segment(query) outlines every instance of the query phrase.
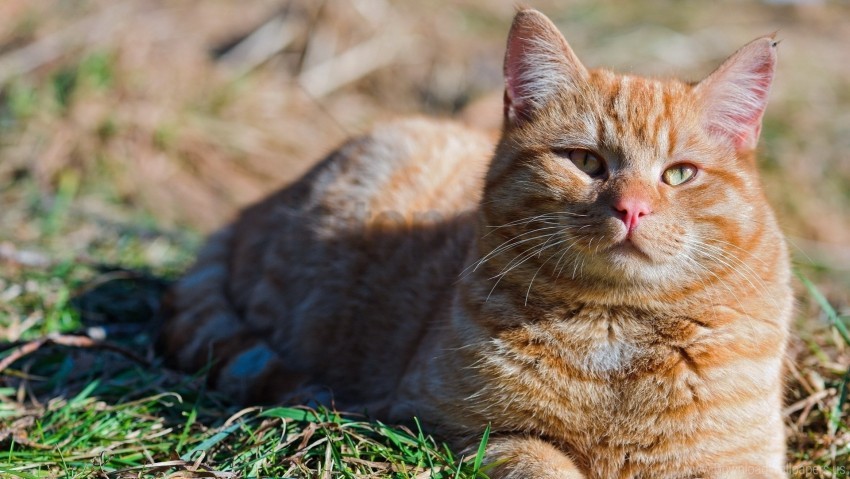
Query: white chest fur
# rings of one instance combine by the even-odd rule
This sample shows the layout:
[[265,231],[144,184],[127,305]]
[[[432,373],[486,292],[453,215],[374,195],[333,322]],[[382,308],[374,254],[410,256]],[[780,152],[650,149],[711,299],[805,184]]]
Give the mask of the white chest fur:
[[578,361],[584,369],[591,373],[600,374],[625,371],[629,369],[633,361],[639,352],[639,348],[630,342],[618,339],[604,340],[591,345],[585,356]]

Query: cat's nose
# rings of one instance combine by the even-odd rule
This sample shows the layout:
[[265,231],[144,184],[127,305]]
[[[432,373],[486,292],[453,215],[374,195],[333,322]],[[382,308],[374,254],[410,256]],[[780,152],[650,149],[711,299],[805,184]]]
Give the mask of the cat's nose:
[[651,213],[651,208],[648,200],[638,197],[623,197],[616,200],[613,207],[616,212],[627,228],[628,233],[631,233],[638,225],[641,218],[646,215]]

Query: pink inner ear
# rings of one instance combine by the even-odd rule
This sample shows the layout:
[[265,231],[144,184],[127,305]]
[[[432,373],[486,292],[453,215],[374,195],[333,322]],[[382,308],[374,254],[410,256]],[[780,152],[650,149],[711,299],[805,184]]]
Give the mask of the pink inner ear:
[[566,41],[551,21],[539,12],[532,10],[521,10],[515,18],[508,39],[504,66],[505,82],[505,99],[504,110],[509,121],[529,118],[533,110],[545,104],[558,89],[572,85],[580,78],[586,75],[586,71],[569,47]]
[[760,134],[762,118],[766,105],[773,74],[773,64],[765,63],[753,71],[753,78],[749,79],[750,84],[747,88],[749,95],[743,108],[737,109],[730,109],[728,121],[739,126],[739,130],[726,132],[732,135],[734,144],[737,150],[755,147]]
[[512,114],[518,118],[527,119],[529,114],[528,102],[532,94],[529,84],[521,80],[530,78],[529,71],[530,66],[527,59],[528,49],[526,44],[529,40],[524,37],[530,32],[518,31],[509,37],[505,61],[505,113],[508,115]]
[[749,44],[740,50],[728,60],[699,87],[703,91],[707,126],[709,131],[719,136],[729,138],[736,150],[750,150],[756,147],[761,128],[761,122],[775,70],[775,43],[772,38],[761,38]]

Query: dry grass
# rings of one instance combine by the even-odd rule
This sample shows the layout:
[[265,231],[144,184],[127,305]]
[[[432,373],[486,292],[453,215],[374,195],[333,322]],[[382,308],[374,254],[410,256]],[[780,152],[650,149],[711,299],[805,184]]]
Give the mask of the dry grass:
[[[471,1],[391,2],[384,0],[252,0],[2,0],[0,6],[0,301],[31,284],[38,292],[24,302],[0,307],[0,332],[10,341],[66,328],[60,317],[49,319],[57,292],[77,282],[52,272],[63,264],[115,263],[171,276],[185,265],[198,239],[187,231],[207,231],[227,220],[236,209],[293,179],[344,138],[380,119],[407,114],[451,115],[484,128],[497,128],[500,120],[501,56],[514,2]],[[795,338],[789,359],[788,426],[791,447],[789,459],[801,477],[827,477],[824,468],[806,476],[805,466],[845,465],[850,441],[843,414],[850,346],[838,332],[850,311],[850,70],[846,49],[850,42],[850,5],[845,2],[600,2],[530,2],[554,18],[585,63],[639,74],[702,76],[736,48],[755,36],[778,30],[782,40],[778,77],[765,122],[761,161],[766,187],[790,240],[799,272],[824,296],[824,305],[801,281]],[[131,301],[122,311],[147,311]],[[80,282],[100,278],[93,269]]]

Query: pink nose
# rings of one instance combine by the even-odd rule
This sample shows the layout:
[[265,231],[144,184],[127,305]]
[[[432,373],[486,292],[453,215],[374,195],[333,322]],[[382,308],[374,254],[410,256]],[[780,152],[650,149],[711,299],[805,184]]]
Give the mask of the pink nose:
[[652,212],[648,201],[644,199],[636,197],[624,197],[617,200],[614,205],[615,210],[627,228],[629,234],[637,227],[641,217],[642,217]]

